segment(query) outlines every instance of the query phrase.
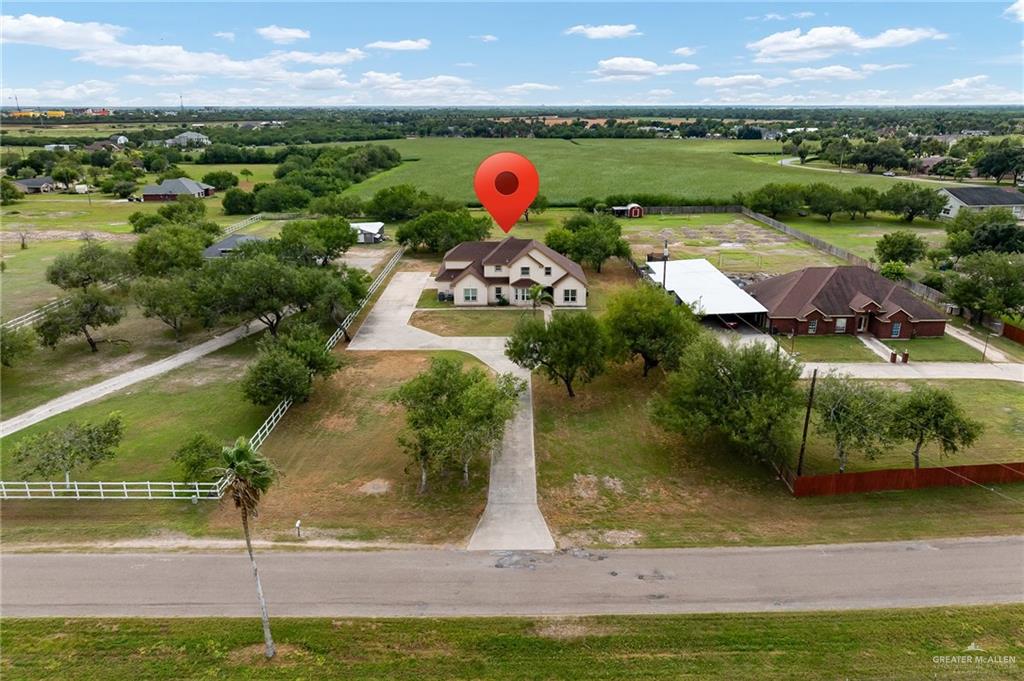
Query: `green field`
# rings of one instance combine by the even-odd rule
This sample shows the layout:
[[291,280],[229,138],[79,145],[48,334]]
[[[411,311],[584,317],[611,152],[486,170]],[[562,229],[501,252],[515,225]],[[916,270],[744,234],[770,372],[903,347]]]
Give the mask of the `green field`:
[[[122,680],[207,678],[226,679],[472,679],[476,680],[605,679],[786,679],[790,681],[829,679],[982,679],[1015,678],[1022,664],[1021,630],[1024,608],[1016,605],[893,610],[560,618],[272,619],[272,629],[279,653],[272,662],[263,661],[259,621],[247,618],[195,619],[118,619],[66,618],[5,620],[4,676],[12,681],[41,678]],[[1014,663],[951,667],[932,658],[960,654],[973,642],[984,648],[986,655],[1017,658]]]
[[899,353],[908,351],[910,361],[981,362],[982,352],[951,336],[947,335],[939,338],[920,338],[908,340],[880,339],[883,344]]
[[[274,174],[277,164],[208,164],[182,163],[178,165],[192,178],[196,180],[201,180],[203,176],[211,172],[226,171],[230,172],[238,177],[243,188],[250,188],[254,183],[275,181]],[[247,178],[240,175],[240,170],[247,169],[252,172],[252,176]]]
[[784,350],[793,354],[802,362],[871,362],[882,361],[881,358],[864,345],[857,337],[846,334],[838,334],[826,336],[796,336],[792,338],[781,336],[777,339]]
[[[1021,533],[1024,529],[1024,485],[1001,485],[998,495],[986,487],[960,487],[794,499],[768,466],[744,458],[730,446],[715,440],[689,442],[652,424],[648,404],[663,378],[659,370],[642,380],[637,364],[611,370],[591,384],[578,386],[576,399],[568,399],[564,388],[535,375],[533,383],[538,490],[540,506],[559,546],[632,545],[655,548],[673,546],[802,544]],[[1008,387],[1004,393],[983,383],[963,389],[963,402],[977,401],[971,412],[990,424],[989,439],[960,457],[983,461],[1020,459],[1019,445],[1023,414],[1020,385]],[[904,442],[894,456],[904,466],[913,464]],[[825,445],[814,445],[824,465],[833,465]],[[865,467],[861,457],[853,456],[850,466]],[[1006,402],[1015,389],[1017,397],[1013,407]],[[989,389],[984,400],[971,397]]]
[[626,192],[654,192],[697,198],[710,197],[727,201],[736,191],[749,191],[769,182],[824,182],[846,188],[863,184],[885,190],[893,182],[889,178],[806,171],[758,162],[754,156],[739,156],[732,152],[779,151],[782,143],[765,141],[632,139],[624,140],[482,139],[421,138],[380,142],[398,149],[405,160],[398,168],[379,174],[347,191],[367,197],[381,187],[404,183],[413,184],[425,190],[468,202],[476,200],[472,187],[473,174],[480,162],[490,154],[507,150],[523,154],[533,161],[540,175],[540,192],[556,203],[574,202],[588,195],[602,198],[610,194]]
[[0,276],[0,318],[10,319],[65,295],[63,290],[45,281],[45,271],[58,255],[75,250],[81,245],[80,241],[63,240],[59,241],[32,242],[28,249],[21,250],[17,240],[0,242],[0,253],[5,264],[5,270]]

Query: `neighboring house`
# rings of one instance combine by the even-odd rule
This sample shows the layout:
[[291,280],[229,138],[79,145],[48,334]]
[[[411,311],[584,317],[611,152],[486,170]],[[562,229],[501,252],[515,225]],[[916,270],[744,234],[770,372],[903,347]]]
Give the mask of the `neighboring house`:
[[120,151],[122,147],[113,141],[107,140],[101,140],[89,144],[82,148],[85,149],[83,150],[92,152],[96,151],[105,150],[112,152]]
[[587,303],[587,279],[580,265],[536,240],[509,237],[499,242],[491,241],[463,242],[446,253],[435,281],[439,292],[451,292],[456,306],[481,306],[498,303],[503,299],[516,306],[531,305],[529,292],[532,285],[540,284],[552,295],[555,305],[561,307],[585,307]]
[[855,334],[867,333],[879,338],[939,337],[944,335],[946,320],[941,313],[917,298],[901,285],[864,266],[840,266],[836,267],[810,267],[754,283],[746,291],[768,310],[766,327],[772,333],[803,335]]
[[1024,194],[1014,189],[1005,190],[997,187],[948,187],[940,190],[940,194],[946,197],[947,202],[941,213],[941,217],[954,218],[962,210],[970,210],[979,211],[995,207],[1010,208],[1017,219],[1024,219]]
[[365,244],[381,243],[385,238],[384,228],[385,224],[382,222],[354,222],[350,224],[351,228],[357,232],[357,242]]
[[50,176],[40,176],[40,177],[12,180],[16,187],[26,194],[39,193],[47,193],[53,191],[58,188],[58,184]]
[[166,179],[158,185],[146,185],[142,191],[142,198],[144,202],[155,201],[170,201],[175,200],[182,195],[189,195],[199,198],[211,196],[215,190],[213,186],[186,178]]
[[74,145],[69,144],[58,143],[54,144],[48,144],[44,145],[44,149],[48,151],[63,151],[68,152],[72,150]]
[[167,146],[191,147],[202,146],[207,146],[211,144],[210,138],[203,134],[192,131],[187,131],[163,142]]
[[643,207],[636,203],[629,203],[624,206],[613,206],[611,209],[612,213],[615,217],[632,218],[639,218],[643,217],[645,212]]
[[930,156],[922,157],[915,160],[915,163],[922,173],[927,174],[931,174],[934,167],[947,160],[952,160],[952,157],[941,155],[932,155]]
[[84,111],[83,114],[89,116],[95,116],[106,117],[111,115],[112,113],[109,109],[103,108],[96,108],[98,109],[89,108]]
[[237,251],[240,245],[250,242],[255,242],[264,241],[263,238],[251,235],[241,234],[231,234],[220,241],[206,248],[203,253],[204,258],[210,259],[224,257]]
[[128,143],[129,139],[126,135],[116,134],[110,137],[109,140],[115,144],[122,147]]

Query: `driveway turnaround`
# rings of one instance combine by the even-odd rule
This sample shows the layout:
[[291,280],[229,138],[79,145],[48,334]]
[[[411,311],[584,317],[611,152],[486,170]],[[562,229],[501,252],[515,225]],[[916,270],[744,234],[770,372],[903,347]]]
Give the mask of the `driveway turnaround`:
[[498,373],[511,372],[527,381],[527,387],[515,416],[508,425],[500,450],[492,454],[487,506],[468,544],[469,550],[554,550],[555,544],[537,504],[536,477],[530,373],[512,363],[504,354],[505,337],[443,337],[408,325],[421,293],[430,280],[429,272],[397,272],[348,346],[348,350],[459,350],[475,356]]
[[63,395],[35,408],[13,417],[0,423],[0,437],[4,437],[59,414],[119,391],[134,384],[176,369],[195,361],[206,355],[233,344],[239,340],[265,329],[264,322],[254,321],[248,324],[239,326],[211,339],[169,357],[121,374],[96,384]]
[[[519,616],[819,610],[1018,603],[1024,600],[1024,536],[901,542],[785,547],[534,552],[396,551],[305,553],[285,552],[261,553],[257,557],[271,616]],[[256,617],[258,613],[250,566],[244,551],[228,554],[5,554],[0,559],[3,576],[0,593],[6,617],[140,616],[151,617]]]

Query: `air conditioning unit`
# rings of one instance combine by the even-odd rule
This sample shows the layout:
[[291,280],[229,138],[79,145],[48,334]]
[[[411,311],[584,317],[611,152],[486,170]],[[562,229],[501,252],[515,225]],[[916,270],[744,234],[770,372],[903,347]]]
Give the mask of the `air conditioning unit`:
[[945,311],[947,315],[954,316],[960,316],[960,307],[954,304],[947,303],[945,306]]

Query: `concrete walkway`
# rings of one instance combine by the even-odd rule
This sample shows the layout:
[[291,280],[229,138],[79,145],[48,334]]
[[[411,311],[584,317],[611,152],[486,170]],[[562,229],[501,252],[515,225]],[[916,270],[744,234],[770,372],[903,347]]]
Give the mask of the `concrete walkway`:
[[821,375],[831,372],[842,373],[855,378],[874,379],[955,379],[1000,380],[1024,383],[1024,364],[1008,363],[936,362],[914,362],[912,358],[909,364],[873,363],[832,363],[812,362],[804,364],[802,376],[808,379],[816,368]]
[[[522,616],[710,612],[767,612],[1020,603],[1024,597],[1024,537],[1002,537],[781,547],[598,550],[549,553],[512,552],[498,555],[471,551],[422,550],[305,552],[285,551],[258,554],[257,560],[272,617]],[[2,555],[0,593],[5,617],[254,617],[258,615],[251,570],[244,551],[233,553],[117,553],[97,554],[31,553]]]
[[134,384],[179,368],[211,353],[233,344],[243,338],[262,331],[266,325],[258,321],[254,321],[249,324],[240,326],[193,347],[158,361],[121,374],[101,382],[63,395],[35,408],[13,417],[0,423],[0,438],[9,435],[56,415],[110,395]]
[[985,361],[1000,363],[1011,363],[1013,360],[1000,350],[994,347],[989,343],[987,347],[984,341],[978,339],[967,332],[951,325],[947,324],[945,330],[947,334],[968,345],[980,351],[985,352]]
[[492,455],[487,506],[468,544],[469,550],[554,550],[554,541],[537,504],[532,402],[529,373],[511,362],[504,354],[505,337],[441,337],[408,324],[421,292],[432,281],[428,272],[397,272],[348,346],[349,351],[390,350],[459,350],[475,356],[498,373],[511,372],[527,381],[527,388],[516,414],[507,427],[501,449]]
[[873,336],[867,334],[859,333],[855,337],[872,352],[886,362],[890,362],[891,353],[889,349],[879,340]]

